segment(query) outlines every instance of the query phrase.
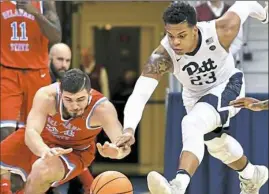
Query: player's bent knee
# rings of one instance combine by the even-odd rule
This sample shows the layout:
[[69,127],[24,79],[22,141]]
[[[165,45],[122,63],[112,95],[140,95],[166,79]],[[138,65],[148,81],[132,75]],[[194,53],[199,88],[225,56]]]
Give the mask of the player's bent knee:
[[182,151],[187,151],[192,153],[198,158],[199,162],[200,164],[202,160],[204,155],[204,146],[203,133],[199,128],[197,121],[194,119],[197,119],[188,115],[187,115],[183,118],[182,123],[182,137],[183,147]]
[[[32,166],[32,169],[31,173],[32,175],[36,175],[40,178],[41,178],[40,182],[52,182],[62,180],[65,174],[65,169],[64,165],[62,161],[59,157],[55,157],[47,160],[42,159],[38,159]],[[32,178],[34,178],[33,176]]]
[[211,156],[212,156],[220,160],[225,164],[230,164],[240,159],[243,155],[243,149],[239,142],[231,136],[226,134],[221,134],[223,135],[219,138],[215,138],[209,141],[206,141],[205,143]]

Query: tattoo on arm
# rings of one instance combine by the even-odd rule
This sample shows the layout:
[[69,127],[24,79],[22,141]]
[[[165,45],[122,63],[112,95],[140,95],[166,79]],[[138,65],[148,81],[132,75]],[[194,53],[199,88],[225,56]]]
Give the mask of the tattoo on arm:
[[174,71],[173,70],[173,64],[172,60],[169,55],[164,48],[160,47],[158,47],[152,54],[149,59],[143,70],[143,71],[142,75],[145,76],[154,78],[158,80],[166,73]]

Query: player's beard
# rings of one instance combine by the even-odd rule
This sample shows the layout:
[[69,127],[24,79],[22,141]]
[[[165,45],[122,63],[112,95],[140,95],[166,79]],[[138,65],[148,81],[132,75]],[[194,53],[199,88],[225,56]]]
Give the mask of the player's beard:
[[81,116],[76,114],[78,113],[70,113],[66,108],[64,105],[62,105],[63,109],[63,115],[65,119],[75,118]]
[[53,74],[56,78],[57,79],[61,79],[64,75],[66,71],[65,69],[57,70],[53,64],[53,61],[51,61],[50,66],[50,68]]

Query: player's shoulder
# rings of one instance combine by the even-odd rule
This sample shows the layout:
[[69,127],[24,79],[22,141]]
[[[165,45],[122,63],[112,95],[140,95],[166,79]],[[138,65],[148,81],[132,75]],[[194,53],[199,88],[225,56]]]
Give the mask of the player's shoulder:
[[50,84],[52,85],[45,86],[40,88],[36,93],[35,98],[36,98],[41,101],[43,101],[47,103],[54,103],[54,102],[56,98],[58,88],[57,90],[57,84]]
[[164,46],[163,45],[159,45],[152,53],[150,57],[151,57],[151,59],[155,61],[157,60],[157,61],[161,60],[162,61],[164,59],[168,61],[171,61],[172,63],[172,60],[168,52]]
[[115,108],[113,104],[106,98],[101,99],[100,101],[95,104],[95,106],[93,114],[98,117],[105,117],[105,116],[110,114],[111,110],[115,110]]

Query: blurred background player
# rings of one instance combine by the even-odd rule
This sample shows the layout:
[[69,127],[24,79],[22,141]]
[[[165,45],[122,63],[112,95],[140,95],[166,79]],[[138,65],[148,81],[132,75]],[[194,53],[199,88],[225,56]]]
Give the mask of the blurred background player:
[[80,65],[80,69],[89,75],[90,78],[92,83],[92,87],[98,91],[102,92],[107,98],[110,98],[110,93],[108,81],[108,77],[106,69],[104,66],[104,65],[96,63],[94,56],[91,49],[89,48],[87,49],[83,49],[81,54],[81,58],[82,64]]
[[53,83],[60,80],[63,76],[66,71],[69,70],[71,63],[71,59],[72,55],[69,46],[63,43],[56,43],[58,44],[54,44],[50,49],[49,54],[49,66],[50,74],[52,82]]
[[[32,105],[32,101],[35,93],[39,88],[50,84],[50,79],[48,65],[48,44],[58,43],[61,39],[61,26],[57,15],[54,1],[33,1],[20,0],[16,1],[0,1],[1,13],[1,49],[0,60],[1,76],[0,85],[1,95],[0,104],[1,110],[0,119],[1,141],[13,132],[14,132],[17,126],[22,127],[25,125],[26,119]],[[10,179],[6,177],[5,182]],[[1,182],[1,186],[6,183]],[[6,174],[5,177],[10,175]]]

